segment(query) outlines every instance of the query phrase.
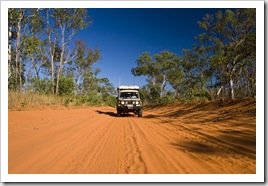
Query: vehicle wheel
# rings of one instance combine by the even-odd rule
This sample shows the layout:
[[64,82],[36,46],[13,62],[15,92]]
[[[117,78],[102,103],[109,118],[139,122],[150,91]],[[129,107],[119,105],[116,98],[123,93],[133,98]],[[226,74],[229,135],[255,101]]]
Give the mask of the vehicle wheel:
[[118,108],[117,110],[117,116],[120,117],[121,116],[121,112]]
[[138,117],[142,117],[142,110],[141,108],[138,112]]

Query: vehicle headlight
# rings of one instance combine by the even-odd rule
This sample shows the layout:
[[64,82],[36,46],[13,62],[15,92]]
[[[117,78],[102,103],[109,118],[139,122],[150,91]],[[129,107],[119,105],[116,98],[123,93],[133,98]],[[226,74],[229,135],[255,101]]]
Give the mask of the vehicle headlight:
[[122,101],[121,103],[123,106],[124,102],[124,101]]
[[139,104],[138,100],[137,102],[136,100],[136,104]]

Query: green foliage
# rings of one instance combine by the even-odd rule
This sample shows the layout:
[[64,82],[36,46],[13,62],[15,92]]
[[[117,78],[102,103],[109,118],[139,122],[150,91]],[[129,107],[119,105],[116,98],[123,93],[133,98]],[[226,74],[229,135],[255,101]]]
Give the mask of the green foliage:
[[104,78],[105,83],[104,81],[103,83],[103,78],[100,79],[101,84],[99,84],[99,86],[98,91],[100,96],[101,96],[103,104],[111,106],[116,106],[116,93],[115,89],[112,84],[111,84],[107,78]]
[[65,98],[64,102],[64,106],[67,106],[75,100],[73,98],[68,96],[68,97]]
[[175,73],[178,72],[177,68],[179,68],[180,64],[180,58],[175,54],[168,51],[163,51],[159,54],[155,54],[154,57],[151,57],[148,52],[145,52],[137,59],[136,64],[137,62],[137,67],[131,69],[132,74],[135,76],[148,76],[147,80],[149,84],[150,94],[151,92],[152,98],[153,99],[157,99],[157,97],[163,97],[165,93],[166,89],[167,82],[171,82],[175,85],[175,81],[169,81],[169,78],[175,78],[177,79],[182,77],[180,76],[176,76]]
[[[228,9],[223,13],[220,11],[214,15],[208,15],[202,19],[204,20],[198,23],[200,27],[206,31],[198,37],[196,37],[200,39],[205,37],[210,39],[205,41],[201,40],[205,45],[210,45],[209,50],[212,55],[210,57],[211,59],[207,65],[211,67],[211,70],[217,79],[216,78],[216,82],[219,86],[228,85],[231,99],[235,99],[234,91],[232,91],[236,88],[234,84],[234,80],[238,81],[239,83],[243,83],[240,79],[242,70],[246,70],[242,67],[249,65],[247,62],[249,58],[251,62],[255,63],[256,61],[255,57],[256,45],[255,39],[256,35],[256,9],[238,9],[234,11]],[[247,83],[250,84],[249,80]]]
[[101,105],[103,103],[102,100],[101,96],[99,96],[97,92],[93,91],[95,92],[91,92],[86,95],[82,100],[83,100],[82,102],[87,104],[88,105],[94,106]]
[[14,60],[15,58],[15,52],[13,49],[11,52],[11,58],[12,58],[10,66],[11,66],[11,72],[10,76],[8,80],[8,88],[9,90],[18,91],[20,90],[20,76],[22,81],[22,85],[24,84],[26,80],[25,73],[25,67],[24,69],[23,65],[20,73],[19,64]]
[[33,55],[36,51],[40,51],[41,49],[38,47],[41,45],[41,41],[35,36],[27,37],[29,36],[24,36],[23,39],[23,43],[24,47],[23,45],[25,51],[27,55]]
[[51,88],[51,84],[50,80],[46,79],[40,79],[39,77],[37,78],[32,79],[33,83],[33,88],[32,86],[33,91],[39,93],[48,94],[50,92]]
[[12,74],[8,81],[8,88],[9,90],[13,90],[14,91],[18,89],[19,85],[19,77],[17,77],[13,74]]
[[70,76],[61,76],[59,82],[59,95],[72,95],[75,88],[75,84],[73,78]]
[[140,95],[141,99],[144,103],[147,103],[150,99],[150,92],[148,90],[148,85],[144,85],[146,86],[141,87],[140,91]]
[[200,91],[194,95],[195,99],[196,97],[199,98],[210,100],[212,99],[208,91],[206,90],[202,90]]
[[116,106],[116,101],[117,101],[115,96],[112,96],[110,95],[106,97],[104,101],[103,99],[105,105],[111,106],[114,107]]
[[[204,31],[195,38],[196,42],[191,49],[183,49],[181,56],[168,51],[163,51],[158,54],[151,55],[147,51],[138,57],[136,62],[137,66],[131,69],[131,73],[135,76],[146,76],[148,84],[141,88],[141,97],[144,102],[158,104],[170,104],[177,100],[211,100],[217,96],[219,88],[223,88],[222,92],[229,92],[231,98],[256,97],[256,9],[242,9],[219,11],[213,15],[206,14],[198,24]],[[100,69],[92,67],[101,57],[99,48],[91,49],[82,40],[72,41],[76,33],[92,24],[92,21],[86,10],[81,8],[77,9],[68,8],[58,9],[36,9],[10,8],[8,12],[9,40],[10,51],[8,88],[15,91],[19,90],[48,95],[56,91],[66,106],[71,104],[82,105],[109,105],[114,106],[116,102],[115,97],[116,92],[114,87],[107,78],[97,78]]]
[[169,95],[168,95],[166,96],[165,96],[161,98],[160,97],[157,101],[158,105],[169,105],[173,103],[174,103],[174,97]]
[[83,80],[82,84],[83,90],[83,94],[87,94],[86,93],[91,91],[93,90],[97,90],[98,86],[98,79],[91,70],[88,71],[83,74]]

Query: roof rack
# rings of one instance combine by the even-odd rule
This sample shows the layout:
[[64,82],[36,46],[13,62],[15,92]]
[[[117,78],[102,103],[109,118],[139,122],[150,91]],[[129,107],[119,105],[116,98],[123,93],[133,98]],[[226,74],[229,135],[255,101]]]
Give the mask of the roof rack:
[[139,90],[139,86],[120,86],[116,89],[119,90],[134,90],[132,89],[136,90]]

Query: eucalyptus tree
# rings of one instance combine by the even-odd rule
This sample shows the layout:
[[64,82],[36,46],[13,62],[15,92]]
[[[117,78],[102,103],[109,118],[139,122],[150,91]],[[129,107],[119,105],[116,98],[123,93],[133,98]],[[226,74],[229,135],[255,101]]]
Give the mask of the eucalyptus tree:
[[241,68],[248,65],[248,62],[255,63],[256,41],[256,9],[247,8],[249,9],[236,9],[235,11],[229,10],[224,11],[226,12],[219,11],[213,15],[206,15],[203,19],[203,21],[198,22],[199,26],[205,30],[205,32],[199,36],[203,37],[208,38],[208,42],[210,43],[213,54],[214,54],[212,62],[215,63],[213,66],[218,66],[219,73],[219,77],[222,83],[226,84],[228,81],[229,90],[229,94],[231,99],[235,99],[235,96],[234,87],[235,89],[234,80],[236,77],[240,76]]
[[[45,41],[41,39],[41,37],[44,33],[43,31],[44,25],[42,21],[43,21],[41,15],[39,18],[37,17],[38,13],[34,14],[36,15],[28,16],[29,22],[29,27],[22,38],[22,45],[24,54],[26,57],[30,62],[30,68],[28,69],[30,72],[33,68],[35,72],[35,76],[34,74],[33,77],[39,77],[39,72],[44,63],[44,58],[46,54],[45,49]],[[37,66],[39,66],[38,70]],[[40,63],[42,64],[37,64]]]
[[116,91],[113,85],[109,80],[108,78],[99,78],[98,81],[99,86],[98,88],[98,92],[102,97],[103,100],[106,100],[109,96],[113,96],[116,95]]
[[40,72],[47,62],[45,45],[45,41],[43,37],[44,33],[45,24],[45,20],[42,14],[42,13],[41,9],[36,8],[33,8],[29,9],[24,9],[25,15],[24,33],[22,37],[22,41],[21,45],[22,51],[22,56],[24,56],[23,63],[25,67],[25,73],[27,74],[26,79],[26,87],[29,87],[31,90],[32,82],[40,80]]
[[[188,96],[185,96],[191,98],[192,98],[196,96],[199,97],[207,97],[207,93],[209,89],[209,87],[211,92],[212,84],[212,72],[213,70],[210,65],[210,50],[209,52],[210,47],[204,45],[198,38],[196,39],[197,43],[194,44],[192,49],[183,49],[183,55],[181,64],[182,68],[182,70],[184,73],[184,82],[183,80],[184,88],[184,92],[187,92]],[[209,96],[212,97],[212,91]]]
[[8,11],[8,78],[10,78],[12,74],[11,64],[12,62],[12,50],[15,48],[12,46],[12,42],[16,36],[15,29],[18,23],[19,15],[20,14],[18,10],[14,8],[9,8]]
[[160,97],[161,97],[165,96],[166,86],[169,80],[168,77],[171,76],[169,73],[177,64],[178,59],[177,55],[168,51],[163,51],[159,54],[155,54],[152,58],[148,52],[144,52],[137,60],[137,66],[136,68],[132,68],[131,71],[134,76],[147,76],[147,80],[151,88],[151,92],[152,94],[156,94]]
[[55,94],[55,90],[54,75],[55,74],[54,65],[56,51],[56,47],[57,43],[58,35],[56,27],[54,26],[55,22],[55,21],[51,20],[53,19],[53,16],[51,12],[54,10],[52,9],[44,9],[45,14],[46,26],[45,30],[47,38],[46,40],[47,40],[46,42],[48,46],[49,56],[48,58],[50,63],[51,84],[51,88],[52,94]]
[[98,49],[94,49],[94,50],[89,48],[84,41],[80,40],[78,40],[74,43],[76,43],[76,46],[74,50],[77,52],[76,58],[74,60],[74,65],[73,74],[76,85],[76,95],[82,88],[82,83],[85,78],[88,78],[88,74],[91,72],[93,72],[92,65],[100,59],[100,50]]
[[[22,90],[22,78],[21,73],[22,67],[21,48],[22,28],[24,26],[23,23],[24,13],[24,9],[20,8],[18,9],[9,9],[8,13],[9,13],[9,20],[8,26],[9,24],[9,48],[8,53],[9,51],[8,58],[9,74],[9,79],[11,76],[12,69],[11,71],[12,56],[11,52],[14,51],[15,55],[14,66],[14,71],[13,79],[15,79],[15,83],[16,91],[19,87],[19,90]],[[13,45],[14,46],[14,50],[12,50]],[[11,43],[14,41],[14,44]]]
[[[178,60],[178,59],[177,55],[168,51],[163,51],[159,54],[155,54],[154,56],[155,62],[156,60],[157,67],[159,70],[159,72],[158,81],[161,86],[160,93],[160,97],[161,97],[165,96],[166,88],[167,83],[170,81],[168,77],[174,67],[177,68]],[[174,76],[173,77],[174,79]]]
[[76,57],[78,53],[77,48],[73,49],[70,45],[78,31],[87,28],[92,22],[88,14],[86,9],[78,8],[55,8],[50,9],[44,9],[45,14],[46,26],[45,30],[47,37],[47,41],[49,53],[51,80],[52,94],[58,94],[59,88],[59,83],[60,77],[66,64],[72,62]]
[[[25,70],[24,66],[29,56],[27,55],[32,55],[35,50],[36,45],[32,43],[36,40],[41,41],[35,35],[42,30],[41,17],[39,13],[39,9],[12,8],[8,10],[8,69],[8,76],[10,80],[11,76],[15,80],[16,88],[22,91],[23,85],[23,74]],[[12,65],[11,65],[14,59],[14,70],[11,69]],[[15,54],[12,59],[12,50]],[[12,75],[12,71],[14,74]]]
[[60,56],[59,67],[57,72],[56,93],[57,95],[58,93],[59,81],[64,65],[70,62],[76,57],[77,53],[77,51],[72,52],[72,54],[69,49],[68,51],[68,46],[70,42],[71,42],[78,31],[87,27],[91,24],[90,18],[88,14],[86,9],[77,9],[79,8],[72,9],[65,8],[61,9],[53,9],[53,16],[55,20],[55,25],[57,29],[56,31],[59,32],[59,42],[61,51]]
[[17,83],[16,85],[17,79],[17,63],[15,63],[15,48],[13,42],[15,41],[16,37],[16,29],[18,22],[19,16],[20,14],[18,10],[14,8],[9,8],[8,11],[8,72],[9,88],[16,89]]
[[157,62],[154,61],[149,52],[145,52],[136,60],[137,66],[137,67],[131,69],[132,74],[135,76],[147,76],[147,81],[149,84],[150,93],[156,98],[159,98],[160,86],[158,82],[158,78],[160,75],[160,73]]
[[167,78],[170,84],[174,90],[174,97],[177,98],[179,97],[182,92],[184,80],[185,78],[185,73],[183,71],[183,65],[182,67],[183,60],[182,58],[178,56],[177,58],[178,59],[173,61],[175,62],[174,64],[170,66],[169,72],[167,74]]
[[99,79],[97,77],[98,74],[101,70],[98,68],[94,70],[89,70],[84,72],[83,74],[83,78],[81,86],[82,88],[82,95],[85,95],[90,94],[94,92],[94,93],[98,93],[99,84],[97,83],[99,83]]

